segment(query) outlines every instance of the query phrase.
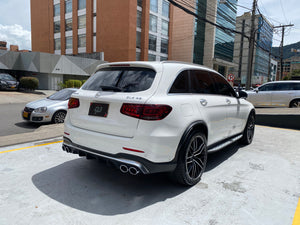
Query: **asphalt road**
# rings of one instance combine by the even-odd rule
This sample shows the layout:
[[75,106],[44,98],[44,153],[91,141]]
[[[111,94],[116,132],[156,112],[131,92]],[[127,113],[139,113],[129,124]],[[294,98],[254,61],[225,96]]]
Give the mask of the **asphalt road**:
[[171,182],[165,174],[155,174],[147,176],[130,176],[95,160],[88,160],[61,150],[61,139],[38,141],[20,145],[10,146],[0,148],[0,225],[21,225],[25,224],[38,225],[42,224],[53,225],[75,224],[86,225],[135,225],[146,224],[181,225],[185,224],[202,225],[281,225],[299,224],[300,219],[294,220],[300,211],[296,206],[300,200],[300,132],[295,130],[286,130],[267,127],[257,126],[253,143],[247,146],[242,146],[234,144],[218,152],[209,155],[206,169],[200,183],[190,188],[180,186]]
[[21,112],[24,108],[25,107],[25,103],[19,103],[15,104],[0,104],[0,122],[1,126],[0,127],[0,136],[5,136],[9,135],[18,134],[34,131],[36,129],[40,127],[40,125],[39,124],[27,123],[29,122],[23,120],[21,116]]

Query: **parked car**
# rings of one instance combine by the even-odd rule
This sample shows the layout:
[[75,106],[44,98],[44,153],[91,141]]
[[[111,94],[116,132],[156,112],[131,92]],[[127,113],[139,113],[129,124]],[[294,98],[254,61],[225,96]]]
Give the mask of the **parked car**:
[[0,90],[17,90],[19,85],[19,82],[12,76],[6,73],[0,73]]
[[247,92],[248,95],[247,100],[251,102],[255,107],[288,107],[295,108],[300,107],[300,81],[278,81],[274,82],[269,82],[264,84],[257,88],[252,91]]
[[27,104],[22,112],[22,117],[26,120],[31,122],[40,123],[48,122],[57,123],[63,123],[67,112],[68,105],[68,101],[73,92],[79,90],[75,88],[67,88],[61,90],[46,98],[34,101]]
[[213,70],[204,67],[191,64],[165,61],[166,62],[137,62],[115,63],[100,65],[97,70],[77,92],[73,93],[69,101],[64,134],[63,150],[91,158],[102,159],[114,163],[122,172],[134,175],[140,173],[145,174],[161,172],[170,172],[175,180],[185,185],[194,185],[199,181],[205,169],[208,152],[216,151],[234,142],[239,140],[244,144],[250,144],[253,140],[255,121],[255,113],[253,105],[241,97],[246,97],[246,93],[242,91],[239,97],[224,77]]

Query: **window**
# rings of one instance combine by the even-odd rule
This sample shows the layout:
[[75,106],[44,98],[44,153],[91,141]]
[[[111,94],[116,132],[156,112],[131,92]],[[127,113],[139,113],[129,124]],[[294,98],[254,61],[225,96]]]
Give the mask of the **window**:
[[73,27],[72,22],[72,18],[68,19],[66,19],[66,26],[65,24],[66,28],[65,26],[66,31],[71,31],[72,29],[72,25]]
[[168,2],[165,0],[163,0],[162,15],[167,18],[169,18],[169,2]]
[[136,48],[141,48],[141,32],[137,31],[136,34]]
[[142,5],[143,1],[141,0],[137,0],[137,6],[142,7]]
[[55,39],[54,42],[54,46],[55,50],[61,50],[61,39],[59,38],[57,39]]
[[150,10],[153,12],[157,13],[158,11],[158,0],[150,0]]
[[223,95],[227,96],[236,97],[236,94],[234,90],[233,89],[223,77],[217,74],[211,73],[210,73],[213,78],[217,90],[216,91],[217,94]]
[[272,84],[266,84],[258,88],[259,91],[273,91],[275,89],[274,84],[270,83]]
[[86,15],[81,15],[83,16],[79,16],[78,19],[78,29],[85,28],[86,26]]
[[111,87],[113,88],[107,88],[108,91],[111,91],[114,87],[119,88],[121,92],[137,92],[146,90],[150,88],[152,84],[156,74],[155,70],[145,68],[127,67],[121,67],[117,68],[108,68],[102,69],[98,71],[87,80],[82,87],[83,90],[106,91],[105,85],[107,87]]
[[188,71],[184,71],[180,73],[175,80],[171,88],[169,93],[189,93],[189,76]]
[[293,90],[292,84],[290,83],[277,83],[276,85],[275,83],[275,88],[273,88],[277,91],[282,91]]
[[55,23],[54,21],[54,33],[59,33],[60,31],[60,21],[56,21]]
[[140,28],[141,28],[142,14],[142,12],[138,11],[137,12],[137,27]]
[[193,70],[189,73],[191,74],[191,92],[194,93],[212,94],[216,94],[216,93],[213,81],[212,79],[207,71],[195,70]]
[[300,82],[298,83],[292,83],[293,90],[300,90]]
[[66,37],[66,49],[72,49],[73,47],[73,43],[72,45],[73,39],[72,37]]
[[156,61],[156,55],[150,54],[148,54],[148,61]]
[[153,15],[150,15],[149,28],[149,30],[153,32],[157,32],[157,17]]
[[168,54],[168,40],[163,38],[161,40],[161,53]]
[[153,35],[149,34],[149,50],[156,51],[156,41],[157,37]]
[[84,47],[86,47],[86,35],[85,34],[83,35],[78,35],[78,46],[79,48]]
[[168,36],[168,21],[162,20],[162,34],[166,36]]
[[160,59],[160,61],[167,61],[169,59],[166,57],[161,56]]
[[78,10],[85,9],[86,7],[86,0],[78,0]]
[[140,52],[136,52],[136,61],[140,61],[141,55],[141,53]]
[[72,11],[72,0],[67,0],[65,3],[65,13],[71,13]]
[[60,16],[60,4],[58,3],[59,4],[55,4],[54,7],[54,17],[59,16]]

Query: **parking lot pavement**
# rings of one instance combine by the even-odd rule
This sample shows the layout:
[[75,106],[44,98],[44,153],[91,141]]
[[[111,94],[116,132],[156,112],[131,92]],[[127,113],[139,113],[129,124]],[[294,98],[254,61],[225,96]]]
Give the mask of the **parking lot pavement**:
[[61,138],[5,147],[0,148],[0,224],[10,225],[27,224],[37,225],[46,224],[172,224],[247,225],[275,225],[292,224],[300,194],[300,132],[295,130],[286,130],[257,126],[254,140],[252,144],[247,146],[232,145],[221,151],[209,155],[207,167],[200,183],[191,188],[182,187],[170,182],[166,175],[160,174],[145,176],[132,176],[124,174],[113,168],[102,164],[94,160],[87,160],[61,150]]

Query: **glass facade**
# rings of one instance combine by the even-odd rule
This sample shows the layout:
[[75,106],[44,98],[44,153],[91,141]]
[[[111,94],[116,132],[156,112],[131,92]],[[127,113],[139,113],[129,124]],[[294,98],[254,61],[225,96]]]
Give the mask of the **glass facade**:
[[150,15],[149,28],[149,30],[153,32],[157,32],[157,17],[153,15]]
[[152,54],[148,54],[148,61],[156,61],[156,56]]
[[60,21],[56,21],[55,23],[54,21],[54,33],[60,33]]
[[86,0],[78,0],[78,10],[85,9],[86,7]]
[[72,25],[73,27],[72,22],[72,18],[68,18],[70,19],[66,19],[65,22],[65,30],[67,31],[71,31],[72,29]]
[[156,47],[157,37],[154,35],[149,34],[149,50],[156,51]]
[[163,0],[162,13],[163,16],[167,18],[169,18],[169,2],[168,2],[165,0]]
[[55,4],[54,7],[54,17],[59,16],[60,16],[60,4],[58,3],[59,4]]
[[83,16],[79,16],[78,19],[78,29],[85,28],[86,26],[86,15],[81,15]]
[[167,36],[168,36],[169,22],[165,20],[162,20],[162,27],[161,28],[162,32],[161,30],[162,34],[162,35]]
[[150,0],[150,11],[157,13],[158,11],[158,0]]
[[[205,37],[205,22],[201,21],[203,20],[198,20],[195,18],[194,38],[194,42],[193,59],[193,63],[202,64],[203,64],[204,45]],[[206,12],[207,0],[197,0],[196,3],[196,13],[200,16],[198,17],[205,18],[206,16]]]
[[142,2],[144,1],[140,0],[137,0],[137,6],[142,7]]
[[141,32],[137,31],[136,32],[136,48],[141,48]]
[[55,50],[61,50],[61,40],[59,37],[58,39],[54,39],[54,46]]
[[268,51],[270,51],[272,47],[273,31],[272,27],[270,26],[268,22],[265,21],[263,17],[260,16],[258,19],[258,24],[257,41],[257,45],[255,57],[254,71],[254,75],[257,76],[268,76],[268,72],[269,68],[268,69],[269,61],[269,56]]
[[67,0],[65,3],[65,13],[71,13],[72,11],[72,0]]
[[78,48],[85,47],[86,47],[86,35],[84,34],[82,35],[78,35]]
[[[233,60],[234,42],[235,34],[229,31],[225,31],[219,28],[216,28],[215,43],[215,48],[214,57],[220,59],[230,62],[234,61]],[[235,30],[236,18],[237,8],[236,3],[237,5],[237,0],[227,0],[226,3],[222,3],[218,2],[216,23],[221,26]]]
[[161,53],[168,54],[168,40],[163,38],[161,40]]
[[73,39],[72,37],[66,37],[66,49],[72,49],[73,47],[73,43],[72,45]]
[[142,18],[142,12],[141,11],[137,11],[137,27],[140,28],[141,28]]

